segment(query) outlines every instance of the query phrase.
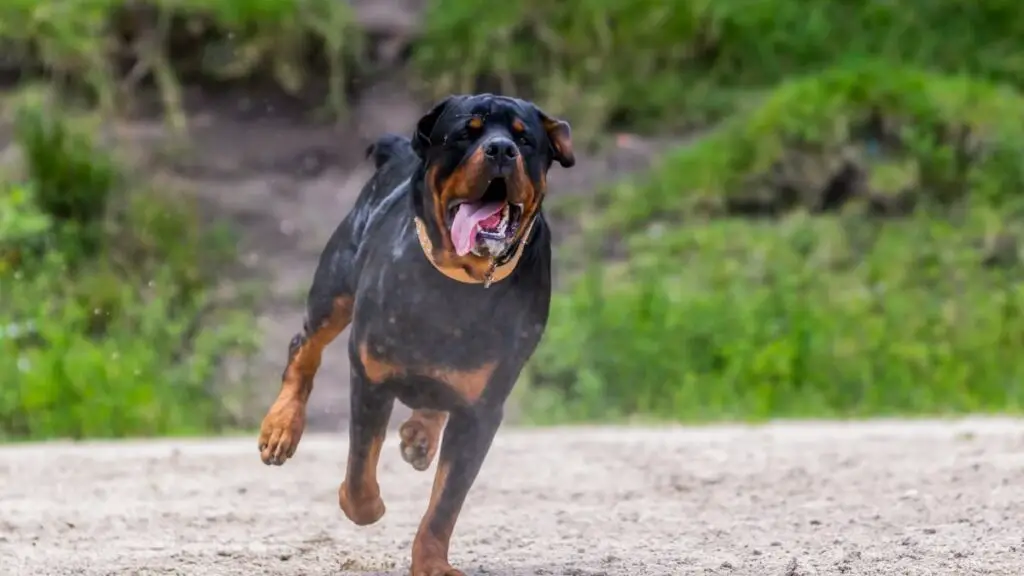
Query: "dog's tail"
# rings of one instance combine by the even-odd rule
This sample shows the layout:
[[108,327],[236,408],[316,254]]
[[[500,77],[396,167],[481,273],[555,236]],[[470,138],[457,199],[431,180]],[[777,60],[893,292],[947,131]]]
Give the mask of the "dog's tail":
[[366,149],[365,154],[367,158],[372,158],[376,169],[379,169],[393,159],[399,157],[414,155],[409,138],[389,133],[384,135],[369,145]]

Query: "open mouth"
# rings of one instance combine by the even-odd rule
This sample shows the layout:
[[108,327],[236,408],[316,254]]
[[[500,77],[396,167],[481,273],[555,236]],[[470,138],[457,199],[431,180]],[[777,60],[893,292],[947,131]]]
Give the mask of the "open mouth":
[[482,197],[475,201],[455,201],[449,207],[449,215],[451,237],[457,253],[461,256],[470,253],[481,255],[485,249],[491,256],[496,256],[505,251],[518,230],[523,212],[522,205],[508,203],[507,181],[503,178],[496,178],[490,182]]

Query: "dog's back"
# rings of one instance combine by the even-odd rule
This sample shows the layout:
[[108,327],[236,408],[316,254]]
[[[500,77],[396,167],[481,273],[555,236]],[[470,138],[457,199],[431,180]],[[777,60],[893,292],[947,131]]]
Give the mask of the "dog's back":
[[409,193],[408,187],[400,185],[412,176],[420,162],[412,147],[409,139],[398,135],[386,134],[365,148],[365,156],[374,162],[375,172],[363,187],[352,208],[339,224],[329,239],[321,256],[310,291],[307,312],[311,318],[322,317],[331,307],[334,293],[341,289],[352,291],[358,272],[356,265],[357,256],[370,224]]
[[351,212],[339,228],[349,228],[349,243],[354,246],[361,243],[365,229],[374,214],[379,213],[382,205],[395,199],[396,188],[405,180],[411,177],[420,161],[413,150],[409,139],[395,134],[386,134],[368,146],[365,152],[367,158],[373,160],[375,172],[362,189]]

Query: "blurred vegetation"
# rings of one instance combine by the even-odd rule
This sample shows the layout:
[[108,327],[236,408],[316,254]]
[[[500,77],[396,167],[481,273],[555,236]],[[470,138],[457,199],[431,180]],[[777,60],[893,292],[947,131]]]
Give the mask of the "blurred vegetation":
[[336,114],[344,112],[346,67],[360,47],[361,36],[356,32],[348,3],[335,0],[220,0],[212,3],[201,0],[153,0],[145,3],[120,0],[85,0],[76,2],[24,0],[12,0],[0,6],[0,70],[17,75],[43,75],[63,88],[74,90],[107,111],[123,110],[131,105],[139,87],[146,82],[156,85],[170,125],[181,132],[185,130],[181,90],[183,80],[223,81],[269,79],[288,94],[298,95],[316,81],[327,110]]
[[670,154],[645,178],[608,189],[594,203],[583,245],[595,247],[581,274],[553,303],[551,328],[527,375],[537,393],[529,398],[535,417],[588,419],[643,414],[675,418],[753,418],[1020,410],[1024,405],[1024,283],[1019,252],[1024,214],[1024,98],[1014,90],[965,77],[943,76],[885,63],[843,65],[780,84],[758,108],[731,118],[698,144]]
[[[22,166],[8,165],[0,177],[0,392],[0,439],[144,435],[208,431],[231,423],[231,414],[225,413],[224,391],[211,388],[223,357],[250,344],[250,328],[242,315],[212,304],[211,291],[214,271],[231,257],[230,247],[215,230],[203,230],[183,199],[152,190],[121,167],[112,153],[98,145],[96,122],[64,113],[45,99],[26,95],[15,106],[15,135]],[[203,324],[215,324],[216,329],[200,330]]]
[[[231,244],[219,228],[203,224],[181,191],[161,189],[117,159],[118,142],[101,142],[105,123],[136,108],[141,91],[156,89],[169,125],[180,135],[187,134],[182,87],[189,82],[268,82],[298,99],[313,90],[323,111],[344,113],[348,63],[360,44],[347,3],[331,0],[157,1],[90,0],[78,2],[17,0],[0,5],[0,81],[17,89],[4,95],[16,117],[1,119],[15,129],[15,150],[21,158],[0,172],[0,379],[0,439],[178,434],[215,431],[241,423],[230,390],[218,381],[226,358],[252,350],[252,315],[237,313],[241,302],[223,302],[215,296],[220,273],[233,259]],[[21,96],[17,91],[37,80],[45,81],[43,95],[29,87]]]
[[532,96],[551,113],[568,115],[574,122],[575,134],[589,138],[605,127],[674,129],[706,124],[754,102],[759,94],[781,81],[830,66],[870,58],[951,73],[968,72],[978,78],[1024,86],[1024,12],[1014,0],[983,0],[968,3],[955,0],[821,0],[816,2],[727,0],[509,0],[498,10],[478,0],[434,0],[426,14],[426,32],[413,54],[434,95],[483,87]]
[[[1024,363],[1015,359],[1024,330],[1020,307],[1021,161],[1024,144],[1024,7],[1009,0],[919,0],[725,1],[687,0],[510,0],[499,9],[478,0],[431,0],[409,55],[425,99],[456,91],[491,90],[533,98],[549,112],[569,118],[581,148],[609,130],[664,131],[714,127],[699,144],[670,153],[650,174],[577,200],[572,211],[581,231],[561,265],[577,273],[555,297],[549,333],[528,372],[530,414],[537,419],[586,419],[642,414],[672,418],[745,418],[1019,409]],[[27,172],[0,175],[0,396],[0,437],[117,435],[205,430],[225,423],[225,407],[211,388],[220,359],[244,342],[245,322],[219,317],[216,331],[198,330],[212,315],[210,270],[229,256],[178,200],[144,186],[66,114],[37,103],[22,108],[16,126]],[[77,94],[105,115],[130,110],[141,85],[155,85],[172,128],[185,131],[181,87],[188,82],[267,80],[298,98],[313,92],[328,112],[344,113],[346,91],[368,67],[368,42],[348,3],[335,0],[13,1],[0,6],[0,79],[44,77],[64,94]]]
[[[435,99],[454,91],[492,90],[534,98],[550,113],[569,116],[581,143],[609,128],[674,130],[707,125],[754,104],[778,82],[834,65],[868,60],[882,60],[944,73],[968,73],[977,79],[1024,86],[1024,12],[1012,0],[956,1],[823,0],[812,4],[791,0],[752,2],[745,0],[568,0],[557,2],[510,0],[499,10],[480,0],[429,0],[420,34],[410,40],[409,56],[426,98]],[[44,73],[56,82],[85,89],[85,93],[108,109],[125,107],[142,81],[157,84],[171,122],[181,129],[181,82],[200,78],[209,81],[268,79],[293,96],[314,88],[330,112],[345,110],[345,88],[370,67],[367,37],[357,24],[350,3],[336,0],[147,0],[91,0],[76,2],[13,0],[0,8],[0,71],[20,74]]]

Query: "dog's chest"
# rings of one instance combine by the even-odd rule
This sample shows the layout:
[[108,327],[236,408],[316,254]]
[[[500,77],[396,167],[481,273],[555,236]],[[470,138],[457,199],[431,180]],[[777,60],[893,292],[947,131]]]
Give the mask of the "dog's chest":
[[530,319],[532,315],[529,305],[508,294],[503,297],[481,298],[478,293],[482,288],[474,285],[472,290],[461,290],[469,286],[453,285],[440,290],[425,286],[410,286],[374,295],[366,294],[356,302],[356,331],[362,339],[374,345],[380,353],[429,364],[446,363],[464,364],[483,357],[494,358],[517,350],[530,342]]
[[408,406],[447,409],[457,404],[474,404],[495,377],[501,374],[517,374],[536,346],[542,326],[530,322],[530,307],[517,307],[498,299],[481,299],[454,286],[445,294],[426,289],[387,293],[381,298],[365,297],[356,303],[356,320],[352,338],[367,379],[372,383],[385,384]]

